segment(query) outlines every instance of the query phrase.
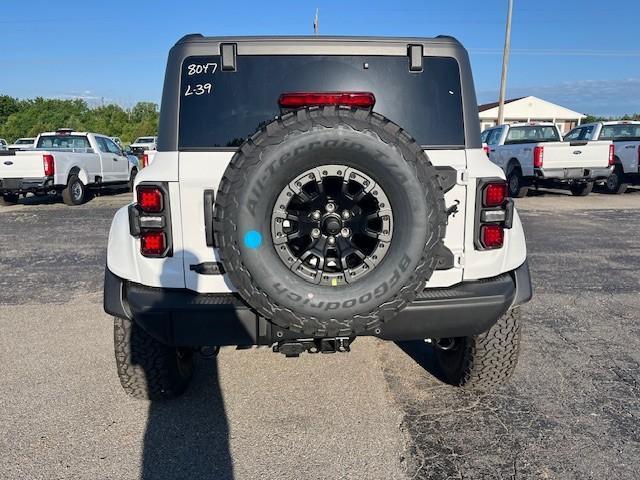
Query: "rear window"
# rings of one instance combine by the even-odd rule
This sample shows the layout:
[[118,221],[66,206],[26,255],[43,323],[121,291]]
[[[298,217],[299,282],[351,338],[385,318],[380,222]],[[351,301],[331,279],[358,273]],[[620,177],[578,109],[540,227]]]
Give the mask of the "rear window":
[[359,91],[372,92],[376,98],[374,110],[402,126],[423,146],[449,146],[464,147],[465,141],[459,67],[455,59],[444,57],[424,57],[423,72],[409,72],[407,57],[372,56],[284,56],[237,56],[237,71],[227,72],[219,70],[219,56],[189,57],[183,62],[180,98],[179,131],[179,149],[184,150],[237,147],[255,131],[281,113],[278,103],[279,96],[285,92],[298,92]]
[[640,140],[640,124],[621,124],[619,125],[607,125],[603,126],[599,138],[602,140],[612,140],[623,141]]
[[68,149],[86,149],[91,148],[86,136],[72,135],[58,135],[54,136],[41,136],[38,141],[37,148],[44,148],[51,149],[55,148]]
[[528,126],[510,127],[504,143],[506,144],[529,143],[535,143],[557,141],[561,141],[560,137],[556,128],[552,126],[536,126]]
[[33,144],[34,140],[35,139],[18,139],[17,141],[16,139],[16,144],[22,145]]
[[152,137],[141,137],[137,139],[136,140],[134,143],[152,143],[154,142],[154,138]]

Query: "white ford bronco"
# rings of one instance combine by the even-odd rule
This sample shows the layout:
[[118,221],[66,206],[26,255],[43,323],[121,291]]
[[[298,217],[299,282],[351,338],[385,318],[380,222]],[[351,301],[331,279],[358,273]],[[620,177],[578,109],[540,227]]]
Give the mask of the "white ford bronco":
[[263,345],[293,358],[304,352],[345,352],[359,335],[395,341],[429,339],[443,377],[453,385],[487,390],[507,380],[516,365],[520,341],[519,306],[532,297],[523,228],[500,168],[488,160],[482,148],[474,86],[466,50],[453,38],[262,37],[212,38],[196,34],[183,37],[170,51],[162,100],[157,154],[152,164],[137,175],[133,203],[117,211],[110,230],[104,288],[104,310],[115,318],[115,358],[122,387],[134,397],[160,399],[178,395],[186,389],[193,372],[193,352],[204,347]]

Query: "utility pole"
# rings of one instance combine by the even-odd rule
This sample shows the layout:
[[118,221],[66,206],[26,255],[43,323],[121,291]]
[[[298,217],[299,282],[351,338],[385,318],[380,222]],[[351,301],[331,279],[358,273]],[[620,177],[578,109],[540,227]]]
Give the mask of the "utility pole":
[[314,35],[318,35],[319,25],[319,10],[320,9],[316,8],[315,18],[313,24],[314,31]]
[[504,106],[506,90],[506,82],[510,51],[510,46],[511,26],[512,20],[513,0],[508,0],[508,7],[506,27],[505,40],[503,55],[503,59],[500,88],[499,99],[498,124],[502,124],[504,121]]

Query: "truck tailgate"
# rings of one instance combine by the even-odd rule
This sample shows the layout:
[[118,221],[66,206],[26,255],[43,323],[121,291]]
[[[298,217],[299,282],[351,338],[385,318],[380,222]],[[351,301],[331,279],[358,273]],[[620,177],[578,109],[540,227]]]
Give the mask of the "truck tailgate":
[[589,142],[562,142],[544,143],[539,145],[544,146],[544,155],[543,164],[545,169],[576,168],[607,168],[609,160],[609,150],[611,142],[607,141],[593,141]]
[[0,155],[0,178],[40,178],[44,177],[43,157],[43,152],[25,151],[19,151],[12,155]]

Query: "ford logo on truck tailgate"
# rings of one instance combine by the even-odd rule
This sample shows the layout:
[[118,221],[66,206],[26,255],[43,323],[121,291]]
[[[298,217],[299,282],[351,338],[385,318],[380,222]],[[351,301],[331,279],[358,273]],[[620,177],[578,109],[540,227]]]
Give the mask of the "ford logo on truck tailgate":
[[7,165],[13,165],[13,162],[11,161],[5,161],[4,164]]

